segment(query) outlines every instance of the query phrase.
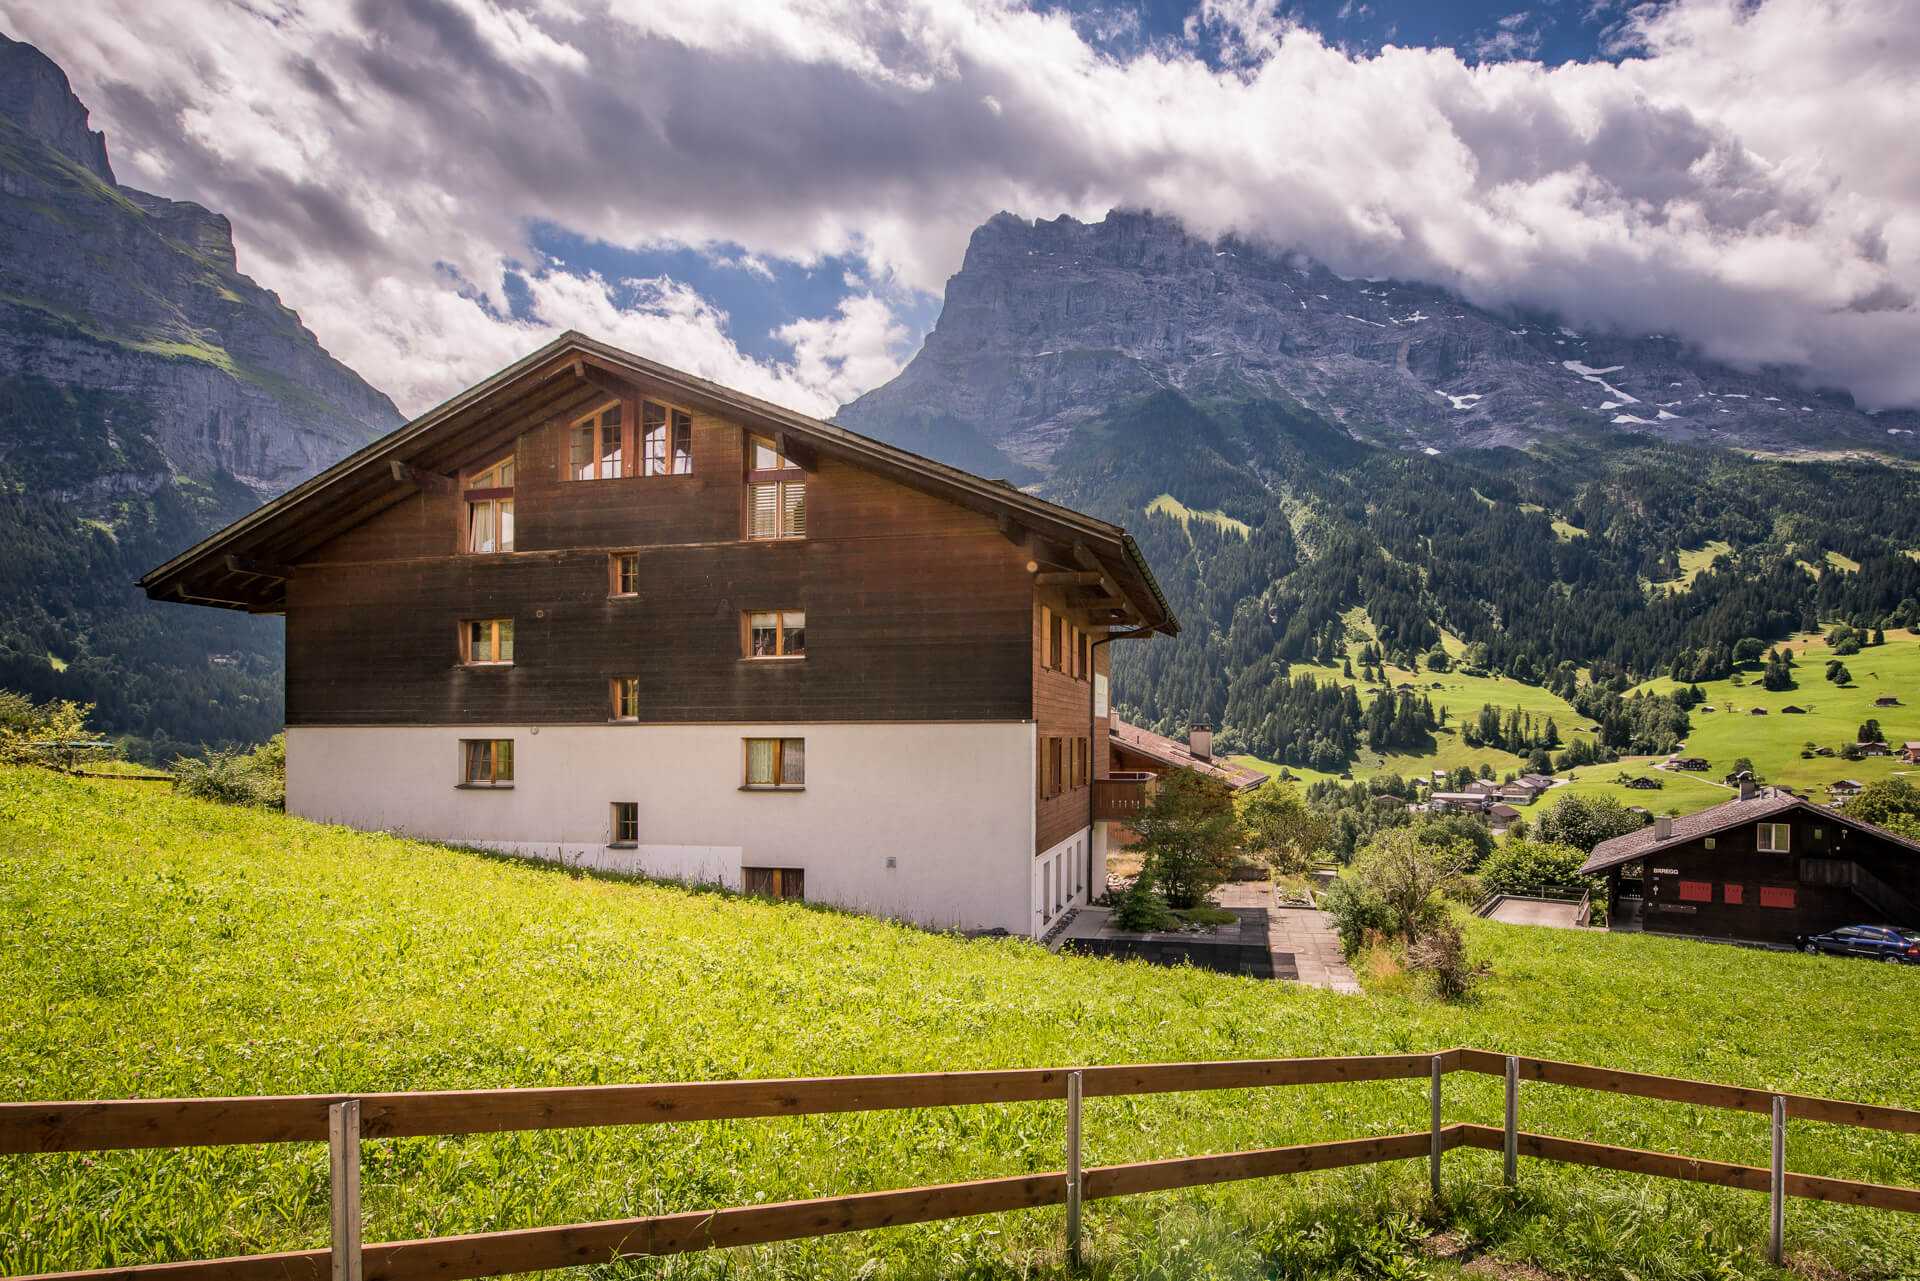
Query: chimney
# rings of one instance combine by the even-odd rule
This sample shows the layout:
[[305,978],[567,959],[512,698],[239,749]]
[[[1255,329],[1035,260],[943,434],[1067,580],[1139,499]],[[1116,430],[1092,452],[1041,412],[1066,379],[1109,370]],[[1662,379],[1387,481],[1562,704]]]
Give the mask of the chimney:
[[1758,788],[1752,773],[1748,771],[1742,771],[1737,778],[1739,800],[1746,801],[1755,799],[1758,793]]
[[1654,836],[1657,841],[1664,841],[1670,839],[1672,834],[1672,818],[1668,816],[1657,816],[1654,821]]
[[1196,760],[1211,761],[1211,728],[1203,723],[1190,724],[1188,732],[1190,753]]

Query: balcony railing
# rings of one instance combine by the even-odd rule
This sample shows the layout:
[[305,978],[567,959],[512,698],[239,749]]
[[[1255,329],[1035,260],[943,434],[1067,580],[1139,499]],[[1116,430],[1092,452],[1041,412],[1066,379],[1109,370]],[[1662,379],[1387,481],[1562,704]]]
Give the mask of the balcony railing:
[[1096,821],[1110,820],[1123,822],[1136,817],[1144,810],[1150,798],[1154,776],[1146,772],[1121,772],[1094,780],[1093,816]]

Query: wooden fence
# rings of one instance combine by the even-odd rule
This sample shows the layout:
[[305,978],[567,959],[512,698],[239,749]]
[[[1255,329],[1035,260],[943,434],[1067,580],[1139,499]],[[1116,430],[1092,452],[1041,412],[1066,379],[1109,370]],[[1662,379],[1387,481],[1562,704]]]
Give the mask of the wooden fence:
[[[1077,1258],[1083,1201],[1425,1157],[1433,1196],[1440,1196],[1443,1153],[1460,1147],[1502,1151],[1504,1181],[1514,1185],[1520,1156],[1769,1193],[1771,1259],[1780,1260],[1787,1196],[1920,1214],[1920,1190],[1795,1173],[1784,1168],[1788,1119],[1920,1134],[1920,1112],[1465,1049],[1440,1053],[718,1082],[366,1094],[0,1104],[0,1155],[322,1141],[330,1145],[332,1230],[330,1248],[55,1274],[39,1278],[123,1278],[127,1281],[452,1281],[600,1263],[617,1257],[682,1253],[1065,1204],[1069,1256]],[[365,1140],[1044,1101],[1066,1101],[1065,1169],[1041,1173],[714,1210],[376,1244],[361,1243],[360,1145]],[[1423,1078],[1429,1082],[1430,1124],[1424,1131],[1082,1169],[1081,1118],[1085,1098]],[[1525,1081],[1771,1115],[1772,1167],[1747,1166],[1530,1133],[1518,1129],[1520,1087]],[[1456,1070],[1505,1078],[1504,1126],[1443,1122],[1442,1079]]]

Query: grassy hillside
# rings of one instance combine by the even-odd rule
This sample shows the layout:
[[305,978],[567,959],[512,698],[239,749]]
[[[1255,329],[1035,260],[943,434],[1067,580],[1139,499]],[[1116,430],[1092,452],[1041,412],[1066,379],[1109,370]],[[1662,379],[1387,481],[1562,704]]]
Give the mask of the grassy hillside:
[[[1461,721],[1473,719],[1487,703],[1504,710],[1517,707],[1541,720],[1553,717],[1564,739],[1584,730],[1588,723],[1566,702],[1548,690],[1497,675],[1471,676],[1454,669],[1447,672],[1413,671],[1388,664],[1383,667],[1390,688],[1405,682],[1431,699],[1436,710],[1446,709],[1448,722],[1436,732],[1432,751],[1386,754],[1362,750],[1351,769],[1357,779],[1385,772],[1423,778],[1433,770],[1488,764],[1499,775],[1525,768],[1523,757],[1491,747],[1469,748],[1458,736]],[[1342,617],[1348,655],[1358,673],[1358,656],[1364,646],[1377,640],[1377,631],[1364,608],[1353,608]],[[1294,672],[1311,673],[1317,680],[1355,686],[1367,702],[1379,687],[1344,674],[1344,668],[1302,662],[1291,665]],[[1442,632],[1442,646],[1457,659],[1466,646],[1454,635]],[[1292,765],[1289,772],[1308,782],[1334,775]],[[1275,774],[1281,767],[1253,756],[1240,756],[1239,761]]]
[[[1858,726],[1870,717],[1879,721],[1884,737],[1897,747],[1903,740],[1920,740],[1920,641],[1907,631],[1888,632],[1888,642],[1842,658],[1854,682],[1845,688],[1824,680],[1825,665],[1833,656],[1822,636],[1802,635],[1788,643],[1796,658],[1796,687],[1779,692],[1762,688],[1757,671],[1741,673],[1741,685],[1729,679],[1700,684],[1715,712],[1694,709],[1686,754],[1707,757],[1714,767],[1709,776],[1717,779],[1741,756],[1750,757],[1765,780],[1806,790],[1814,799],[1825,800],[1825,785],[1845,777],[1867,782],[1910,770],[1894,756],[1849,762],[1835,757],[1800,758],[1806,742],[1836,748],[1855,739]],[[1902,706],[1875,708],[1876,697],[1897,696]],[[1662,679],[1641,687],[1655,691],[1669,691],[1675,683]],[[1787,714],[1781,710],[1790,705],[1805,708],[1805,714]],[[1752,715],[1753,708],[1766,708],[1767,716]]]
[[[1673,941],[1473,924],[1469,943],[1491,973],[1473,1003],[1443,1006],[1388,980],[1362,998],[1216,975],[1053,956],[1023,941],[963,941],[807,907],[586,878],[564,870],[173,798],[149,785],[89,782],[0,771],[0,1097],[8,1099],[500,1086],[1420,1050],[1464,1043],[1916,1107],[1920,971]],[[369,1144],[366,1183],[369,1240],[569,1221],[1058,1168],[1061,1108],[1037,1105]],[[324,1153],[311,1146],[0,1159],[0,1272],[13,1273],[318,1245],[325,1240]],[[1097,1277],[1430,1274],[1394,1259],[1414,1236],[1425,1168],[1412,1164],[1090,1206],[1090,1257]],[[1448,1218],[1482,1251],[1588,1277],[1762,1276],[1763,1198],[1530,1163],[1517,1202],[1496,1195],[1497,1156],[1450,1154]],[[1098,1163],[1422,1128],[1424,1085],[1391,1083],[1089,1103],[1088,1160]],[[1059,1212],[1040,1211],[635,1268],[641,1276],[1058,1276]],[[1529,1086],[1524,1121],[1538,1130],[1765,1164],[1764,1119]],[[1794,1204],[1791,1244],[1831,1274],[1890,1278],[1920,1270],[1920,1233],[1891,1215]],[[1795,1126],[1794,1169],[1920,1185],[1920,1138]],[[1450,1077],[1449,1117],[1498,1123],[1498,1082]]]

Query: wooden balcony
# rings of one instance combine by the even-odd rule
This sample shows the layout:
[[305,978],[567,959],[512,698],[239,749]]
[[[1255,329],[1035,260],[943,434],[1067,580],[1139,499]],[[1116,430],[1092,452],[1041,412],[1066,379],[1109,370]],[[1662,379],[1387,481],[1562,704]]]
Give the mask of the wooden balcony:
[[1093,817],[1096,821],[1127,821],[1138,816],[1145,809],[1150,797],[1155,776],[1145,772],[1120,772],[1094,780]]

